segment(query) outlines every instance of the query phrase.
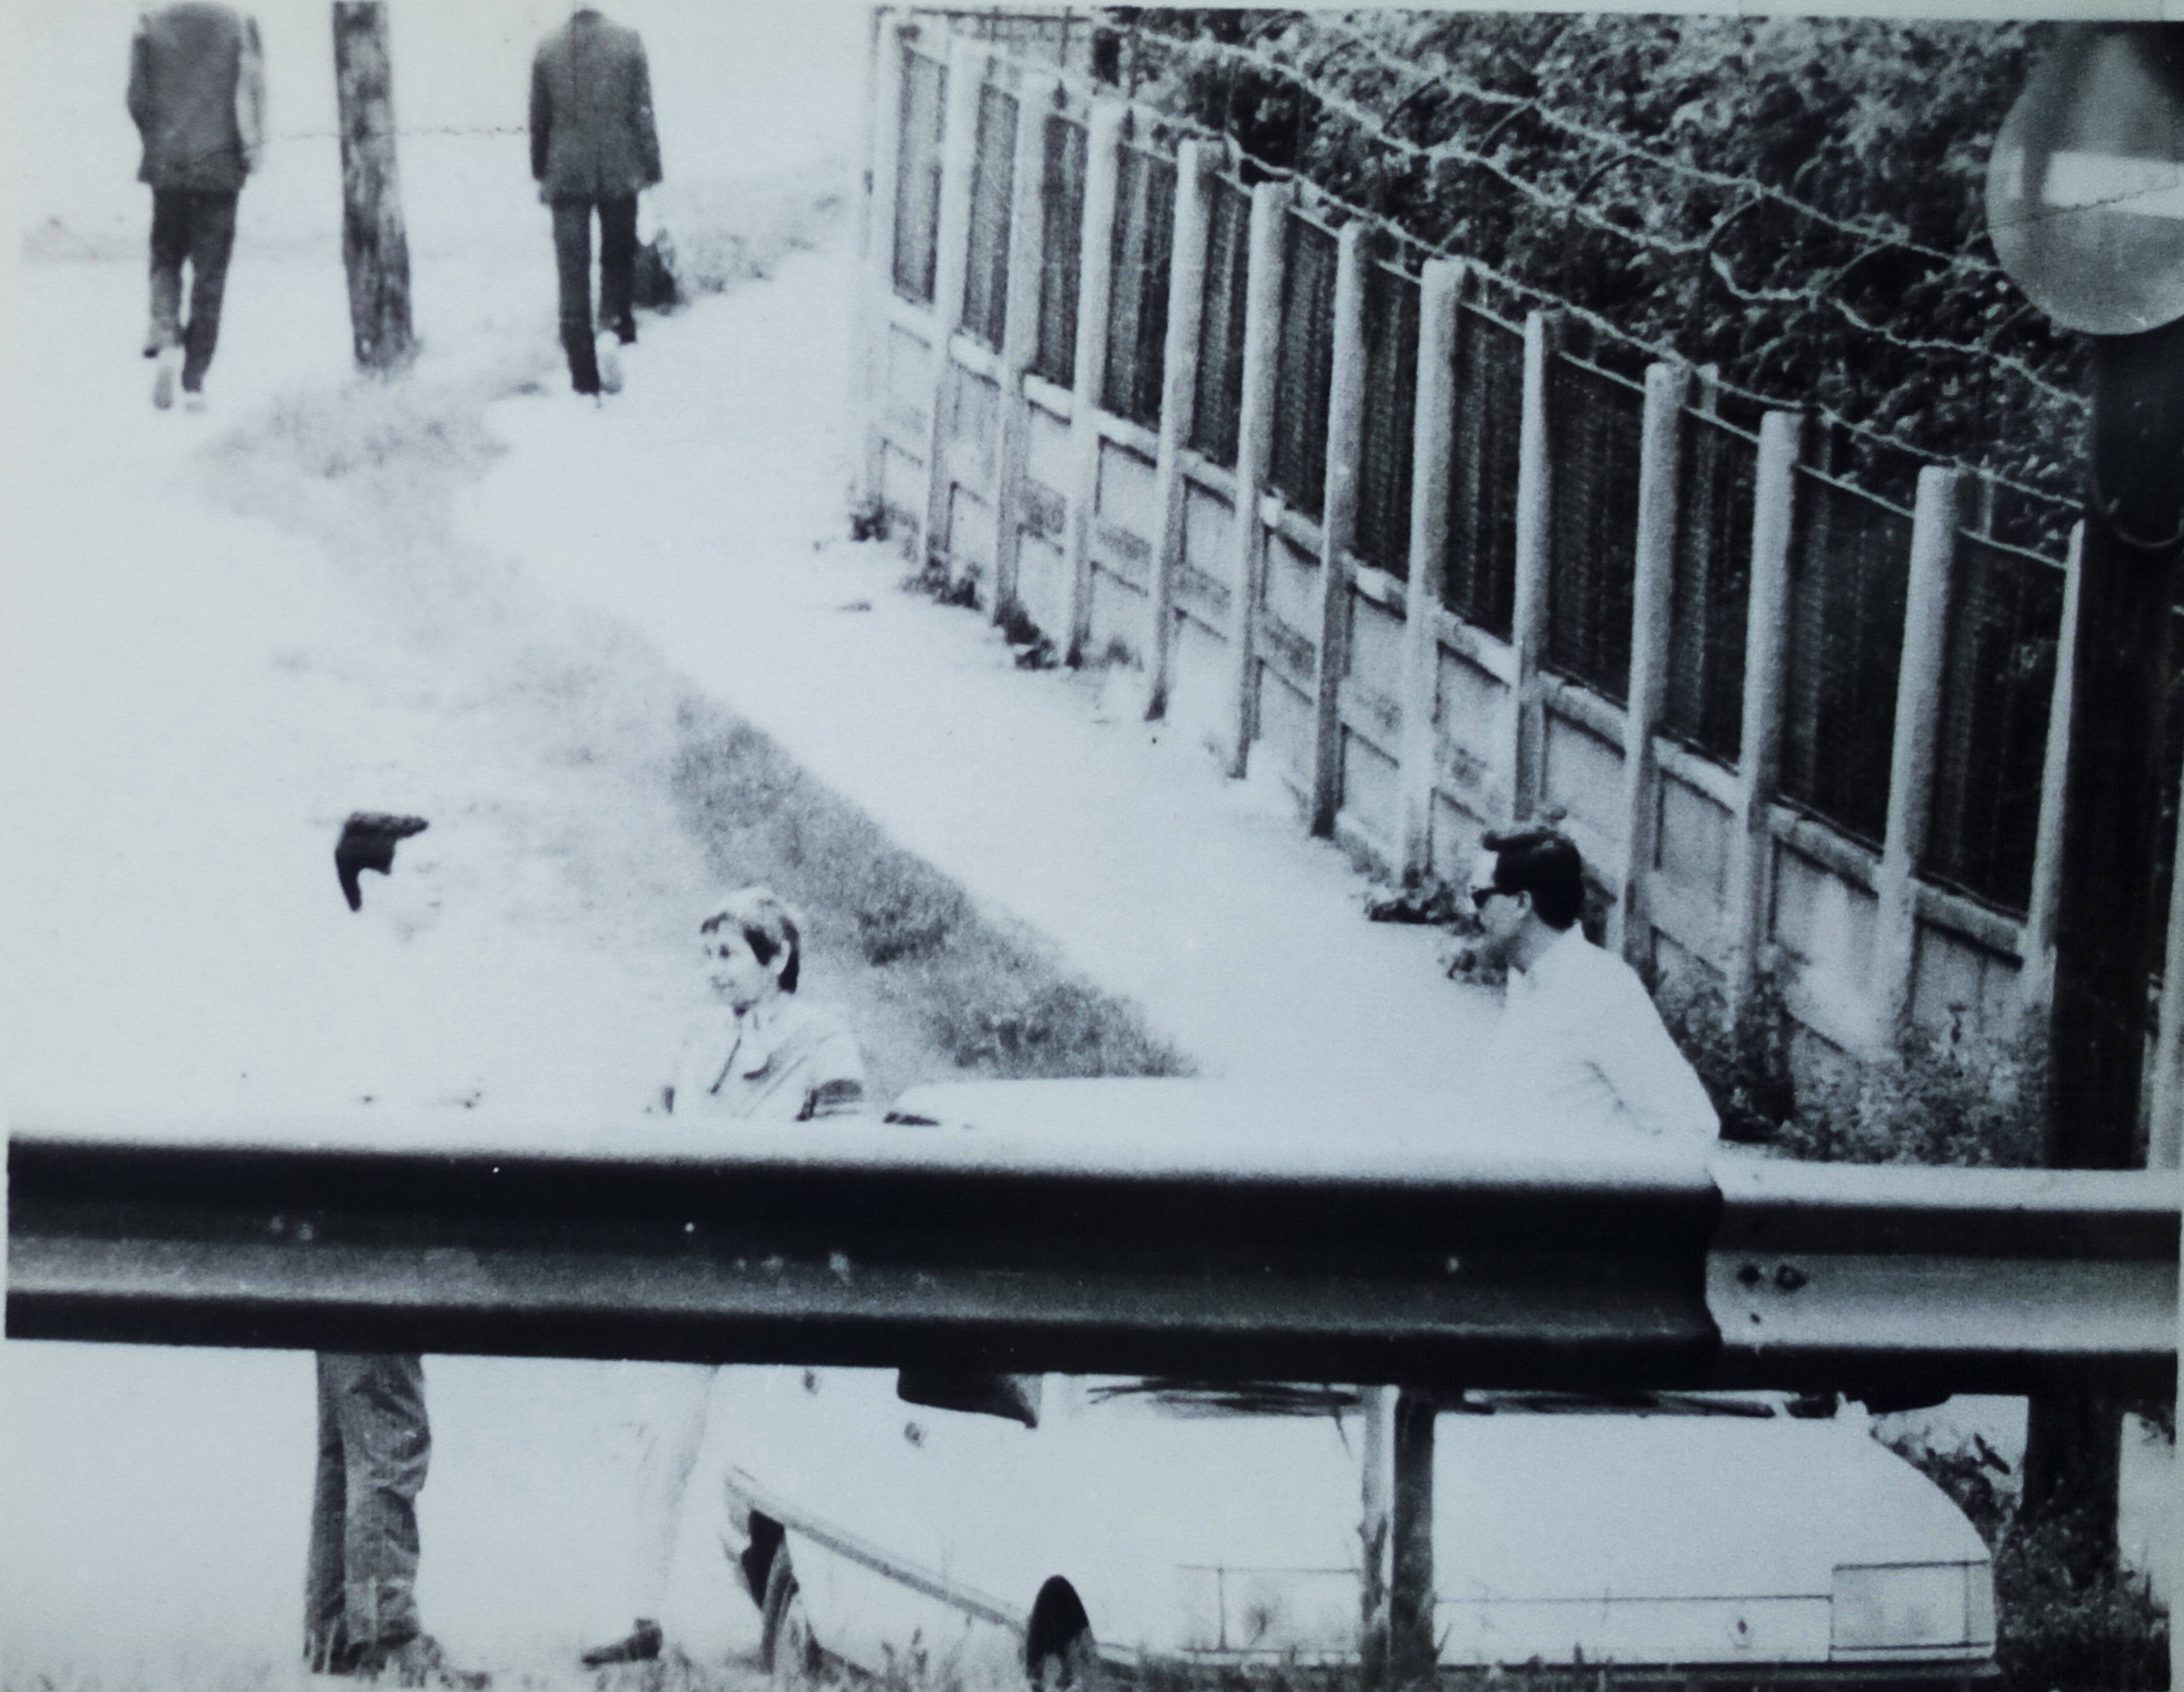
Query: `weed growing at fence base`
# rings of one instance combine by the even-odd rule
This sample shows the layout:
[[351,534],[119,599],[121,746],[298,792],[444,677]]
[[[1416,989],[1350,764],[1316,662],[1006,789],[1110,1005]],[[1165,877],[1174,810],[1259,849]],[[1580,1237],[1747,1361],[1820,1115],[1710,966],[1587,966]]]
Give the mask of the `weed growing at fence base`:
[[[813,915],[821,937],[854,938],[855,955],[836,960],[828,979],[854,976],[853,997],[884,1001],[915,1021],[929,1053],[956,1069],[998,1077],[1161,1076],[1190,1073],[1189,1060],[1146,1029],[1135,1010],[1062,970],[1034,935],[1011,932],[978,911],[960,887],[920,859],[893,844],[866,816],[798,768],[769,737],[708,701],[689,698],[678,713],[680,751],[673,780],[679,800],[723,883],[765,881]],[[904,1080],[939,1078],[932,1065]]]
[[1886,1441],[1954,1500],[1992,1550],[1997,1618],[1997,1657],[2005,1685],[2029,1692],[2095,1692],[2112,1688],[2166,1686],[2168,1618],[2156,1604],[2145,1577],[2119,1568],[2102,1548],[2102,1526],[2084,1516],[2033,1523],[2023,1522],[2011,1467],[1974,1433],[1954,1445],[1936,1445],[1922,1434],[1908,1434]]

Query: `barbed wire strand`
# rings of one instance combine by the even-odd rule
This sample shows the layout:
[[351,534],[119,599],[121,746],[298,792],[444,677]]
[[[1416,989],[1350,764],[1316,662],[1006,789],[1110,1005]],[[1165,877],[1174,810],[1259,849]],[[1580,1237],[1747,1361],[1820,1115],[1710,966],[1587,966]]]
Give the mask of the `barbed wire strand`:
[[[1472,253],[1433,242],[1341,196],[1295,167],[1281,165],[1250,152],[1233,131],[1218,131],[1184,114],[1147,114],[1172,132],[1223,144],[1234,159],[1269,179],[1293,181],[1319,201],[1375,226],[1422,254],[1462,262],[1474,272],[1508,292],[1576,318],[1612,340],[1659,359],[1689,363],[1671,342],[1649,340],[1551,289],[1511,276]],[[1805,411],[1846,433],[1925,462],[1953,468],[2041,504],[2066,509],[2072,503],[2064,496],[2019,480],[1986,465],[1947,454],[1820,404],[1792,402],[1718,376],[1712,381],[1716,391],[1764,409]],[[1800,303],[1827,304],[1848,317],[1856,326],[1912,350],[1948,352],[1966,359],[1986,359],[2003,365],[2064,404],[2082,410],[2084,398],[2057,386],[2010,357],[1955,342],[1912,342],[1871,324],[1833,297],[1795,293],[1789,298]],[[1098,78],[1064,68],[1061,80],[1088,99],[1112,93]],[[1766,291],[1742,291],[1728,275],[1719,276],[1732,292],[1750,298]]]
[[[1907,231],[1843,218],[1763,179],[1710,168],[1644,147],[1627,136],[1564,116],[1526,94],[1506,94],[1461,75],[1442,58],[1433,70],[1423,70],[1389,52],[1367,35],[1357,35],[1332,15],[1312,22],[1353,41],[1381,65],[1416,79],[1404,101],[1432,87],[1490,105],[1530,107],[1543,124],[1602,147],[1610,147],[1652,165],[1711,186],[1758,193],[1790,211],[1847,235],[1884,242],[1934,261],[2006,276],[2002,265],[1970,253],[1956,253],[1911,239]],[[1183,46],[1195,46],[1195,41],[1156,31],[1162,38]],[[1401,147],[1405,139],[1389,131],[1388,142]],[[1429,144],[1409,141],[1409,147],[1430,151]]]

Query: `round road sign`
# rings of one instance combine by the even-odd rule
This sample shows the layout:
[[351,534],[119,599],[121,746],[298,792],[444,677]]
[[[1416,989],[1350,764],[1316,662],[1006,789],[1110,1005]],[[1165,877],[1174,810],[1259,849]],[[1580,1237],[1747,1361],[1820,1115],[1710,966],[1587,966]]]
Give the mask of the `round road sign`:
[[2031,76],[1997,136],[1986,182],[1988,228],[2001,264],[2031,301],[2063,327],[2104,335],[2137,335],[2184,316],[2184,26],[2102,25],[2070,27]]

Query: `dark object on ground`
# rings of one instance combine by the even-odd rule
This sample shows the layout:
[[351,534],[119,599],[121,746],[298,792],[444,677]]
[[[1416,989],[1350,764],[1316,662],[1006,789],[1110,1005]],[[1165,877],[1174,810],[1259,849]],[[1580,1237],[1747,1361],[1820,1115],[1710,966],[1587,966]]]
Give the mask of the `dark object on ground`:
[[628,1635],[582,1652],[581,1661],[588,1669],[619,1663],[654,1661],[660,1656],[664,1642],[663,1632],[657,1622],[649,1618],[638,1618]]
[[1437,879],[1422,886],[1368,901],[1366,910],[1368,920],[1371,921],[1438,926],[1456,926],[1464,914],[1458,891]]
[[688,297],[679,278],[677,252],[671,236],[663,229],[637,248],[632,263],[632,301],[635,307],[664,312],[683,303]]
[[998,621],[1005,639],[1012,650],[1016,667],[1023,670],[1045,670],[1057,667],[1060,656],[1053,643],[1020,604],[1010,604]]
[[427,821],[419,817],[362,812],[352,814],[346,821],[334,854],[337,877],[351,910],[361,910],[360,871],[369,869],[385,875],[391,871],[396,843],[426,829]]
[[882,501],[875,498],[865,502],[852,510],[850,516],[850,539],[859,543],[889,538],[890,525],[888,509]]

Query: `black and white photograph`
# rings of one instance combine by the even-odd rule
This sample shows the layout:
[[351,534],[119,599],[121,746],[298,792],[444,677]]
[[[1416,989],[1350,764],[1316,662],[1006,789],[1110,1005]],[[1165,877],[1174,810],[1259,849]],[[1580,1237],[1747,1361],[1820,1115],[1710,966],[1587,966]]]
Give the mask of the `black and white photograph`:
[[2184,27],[2172,3],[1880,11],[861,6],[849,0],[4,0],[10,353],[0,377],[0,1118],[8,1133],[0,1391],[0,1692],[2149,1692],[2179,1683],[2184,1506],[2176,1456],[2184,1090]]

